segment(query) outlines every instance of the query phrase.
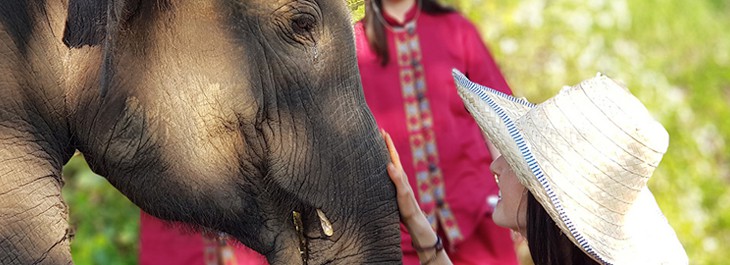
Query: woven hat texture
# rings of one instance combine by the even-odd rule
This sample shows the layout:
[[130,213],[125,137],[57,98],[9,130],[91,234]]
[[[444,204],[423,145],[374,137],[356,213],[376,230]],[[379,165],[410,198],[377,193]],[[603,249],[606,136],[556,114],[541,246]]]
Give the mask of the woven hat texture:
[[647,186],[647,182],[660,162],[668,146],[668,134],[662,125],[653,118],[641,102],[624,87],[608,77],[600,74],[573,87],[566,87],[555,96],[537,105],[472,82],[455,69],[453,73],[459,94],[475,120],[512,167],[521,183],[533,194],[568,238],[596,261],[606,264],[688,264],[687,256],[674,231],[668,223]]

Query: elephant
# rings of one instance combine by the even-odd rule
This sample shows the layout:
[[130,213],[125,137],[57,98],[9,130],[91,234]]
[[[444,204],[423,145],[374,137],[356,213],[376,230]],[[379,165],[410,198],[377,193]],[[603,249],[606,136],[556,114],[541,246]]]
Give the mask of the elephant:
[[76,151],[83,153],[91,168],[142,209],[159,218],[225,233],[265,256],[271,264],[401,264],[399,217],[394,188],[386,173],[388,155],[374,119],[365,102],[358,71],[350,15],[344,0],[206,0],[184,1],[162,0],[13,0],[0,4],[0,203],[0,264],[73,264],[69,242],[73,234],[68,223],[68,208],[61,195],[62,181],[61,168]]

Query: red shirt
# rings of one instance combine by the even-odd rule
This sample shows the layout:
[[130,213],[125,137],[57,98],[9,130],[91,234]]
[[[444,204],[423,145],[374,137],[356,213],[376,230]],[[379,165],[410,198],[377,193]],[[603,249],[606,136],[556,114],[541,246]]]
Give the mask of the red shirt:
[[[476,28],[460,14],[454,13],[435,15],[422,13],[418,16],[416,31],[420,44],[426,87],[425,95],[429,102],[432,117],[440,168],[442,172],[445,190],[445,199],[454,215],[464,238],[468,238],[483,218],[488,218],[492,208],[486,203],[488,195],[496,195],[498,190],[489,168],[492,159],[478,126],[466,109],[456,90],[451,72],[452,68],[458,69],[474,81],[509,94],[511,91],[487,48],[483,43]],[[362,21],[354,25],[359,68],[366,100],[377,121],[378,125],[390,133],[399,152],[404,169],[414,190],[418,194],[417,180],[414,174],[413,156],[409,142],[403,92],[394,37],[391,31],[386,29],[390,61],[386,66],[381,66],[378,57],[369,46]],[[402,233],[404,250],[411,249],[409,235]],[[412,20],[416,13],[414,8],[406,16],[406,21]],[[385,19],[392,25],[397,25],[396,21],[386,15]],[[424,211],[430,210],[421,205]]]

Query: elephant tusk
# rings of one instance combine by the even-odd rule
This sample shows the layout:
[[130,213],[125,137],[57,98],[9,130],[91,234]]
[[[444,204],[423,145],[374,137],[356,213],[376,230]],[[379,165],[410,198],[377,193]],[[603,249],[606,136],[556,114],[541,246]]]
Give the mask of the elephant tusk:
[[333,228],[331,223],[325,215],[324,212],[319,209],[316,209],[317,213],[320,219],[321,225],[323,231],[326,236],[330,237],[334,234]]
[[294,226],[297,233],[298,241],[298,249],[304,265],[306,265],[308,258],[307,247],[307,243],[306,239],[304,235],[304,228],[300,213],[296,211],[292,211],[292,217]]

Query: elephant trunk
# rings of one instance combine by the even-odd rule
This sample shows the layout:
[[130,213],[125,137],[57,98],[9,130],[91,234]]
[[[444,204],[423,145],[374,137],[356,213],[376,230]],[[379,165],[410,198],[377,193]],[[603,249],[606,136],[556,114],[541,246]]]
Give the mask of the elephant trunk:
[[398,222],[399,218],[397,210],[393,211],[384,211],[383,204],[378,207],[370,203],[373,209],[360,209],[348,211],[347,215],[340,218],[327,216],[319,209],[302,213],[294,212],[291,219],[293,231],[286,231],[282,233],[277,241],[278,249],[267,254],[270,264],[300,264],[304,265],[321,264],[401,264],[401,251],[399,247],[400,237]]
[[[28,148],[35,144],[21,145],[0,143],[5,148],[0,154],[0,210],[0,264],[73,264],[70,252],[70,242],[71,234],[67,220],[68,210],[61,196],[62,181],[60,160],[47,159],[48,154],[42,151],[29,152],[18,150]],[[28,156],[32,153],[37,156]]]
[[[398,245],[400,238],[398,223],[398,215],[397,212],[393,215],[387,215],[367,223],[361,223],[362,227],[353,231],[350,233],[346,232],[340,237],[325,238],[310,240],[308,243],[309,251],[308,264],[401,264],[401,251]],[[334,233],[339,232],[335,229]]]
[[[348,159],[352,165],[340,167],[346,169],[354,169],[359,174],[347,173],[337,173],[340,177],[343,188],[334,192],[335,196],[328,198],[329,203],[325,203],[324,207],[309,214],[311,228],[308,229],[312,238],[308,245],[310,251],[309,264],[401,264],[399,217],[394,187],[387,174],[386,166],[388,159],[385,146],[375,129],[372,134],[367,133],[359,138],[368,147],[352,148],[358,156],[367,159]],[[352,142],[353,146],[363,143]]]
[[274,218],[280,220],[274,223],[284,224],[276,232],[274,249],[261,249],[272,264],[367,264],[371,263],[386,264],[401,264],[399,217],[394,187],[387,174],[386,165],[388,159],[386,149],[376,130],[358,130],[364,134],[351,137],[344,137],[333,142],[345,147],[350,156],[364,159],[343,159],[345,151],[339,152],[337,148],[327,148],[328,152],[319,152],[327,155],[315,161],[325,161],[319,169],[326,169],[320,174],[308,173],[304,176],[317,176],[317,178],[298,177],[314,183],[298,194],[272,191],[271,194],[288,194],[292,196],[277,196],[278,199],[289,198],[296,199],[293,208],[280,209]]

